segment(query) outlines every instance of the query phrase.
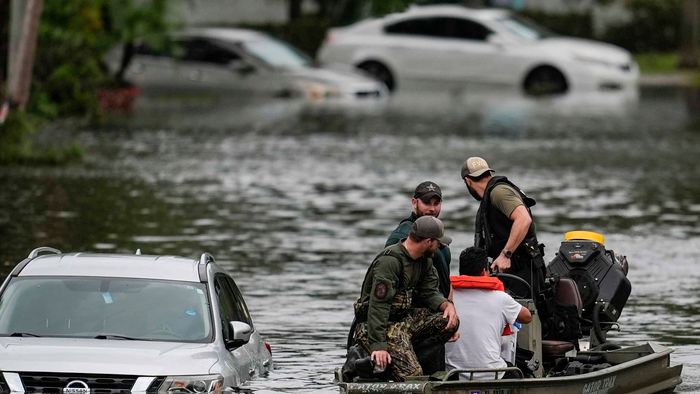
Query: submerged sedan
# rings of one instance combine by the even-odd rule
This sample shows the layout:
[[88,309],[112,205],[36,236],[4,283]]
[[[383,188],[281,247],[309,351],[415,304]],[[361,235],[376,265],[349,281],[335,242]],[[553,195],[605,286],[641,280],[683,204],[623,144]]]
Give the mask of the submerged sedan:
[[636,85],[639,73],[638,68],[629,52],[616,46],[593,41],[554,35],[542,28],[505,10],[493,9],[474,9],[451,5],[413,6],[406,11],[381,18],[362,21],[348,27],[331,29],[319,53],[320,62],[330,67],[341,69],[354,68],[363,70],[385,84],[390,90],[416,82],[435,82],[494,83],[520,86],[528,94],[562,93],[574,89],[615,90]]
[[[145,44],[136,45],[131,63],[125,73],[125,79],[148,91],[191,93],[221,92],[254,97],[302,97],[312,101],[362,101],[382,99],[388,95],[384,85],[356,72],[342,72],[316,67],[312,59],[293,46],[260,32],[246,29],[228,28],[200,28],[185,31],[175,35],[171,43],[164,49],[155,49]],[[118,64],[121,53],[116,49],[109,55],[108,62],[113,65]]]

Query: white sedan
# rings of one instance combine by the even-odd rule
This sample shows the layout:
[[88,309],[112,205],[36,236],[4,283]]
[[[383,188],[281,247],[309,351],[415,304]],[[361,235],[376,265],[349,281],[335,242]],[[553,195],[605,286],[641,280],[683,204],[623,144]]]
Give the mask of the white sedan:
[[404,12],[391,14],[382,18],[361,21],[347,27],[331,29],[319,53],[319,61],[331,68],[357,68],[363,70],[386,84],[390,90],[416,82],[432,82],[494,83],[521,86],[528,94],[543,94],[562,93],[575,89],[613,90],[636,86],[639,74],[638,68],[629,52],[616,46],[594,41],[554,35],[542,28],[505,10],[495,9],[475,9],[451,5],[413,6]]

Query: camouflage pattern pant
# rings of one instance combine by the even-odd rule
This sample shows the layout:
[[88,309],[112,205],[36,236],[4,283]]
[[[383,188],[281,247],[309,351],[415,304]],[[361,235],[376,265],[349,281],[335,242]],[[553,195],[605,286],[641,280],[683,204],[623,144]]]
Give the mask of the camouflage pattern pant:
[[[444,343],[453,335],[457,328],[445,331],[448,320],[442,317],[442,312],[433,312],[425,308],[413,308],[406,317],[399,321],[390,323],[387,330],[388,351],[391,357],[390,372],[395,381],[404,381],[406,377],[423,375],[423,371],[414,351],[412,344],[433,336]],[[366,322],[359,323],[355,331],[355,341],[363,347],[369,353],[368,335]]]

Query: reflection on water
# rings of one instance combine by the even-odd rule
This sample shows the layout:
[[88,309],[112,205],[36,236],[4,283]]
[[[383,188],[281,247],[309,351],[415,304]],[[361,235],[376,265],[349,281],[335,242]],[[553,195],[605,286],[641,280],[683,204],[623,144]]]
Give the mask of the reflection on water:
[[683,391],[700,391],[700,325],[698,318],[700,270],[697,266],[700,207],[700,121],[685,91],[656,89],[638,92],[604,92],[549,98],[524,98],[516,92],[489,90],[404,93],[385,105],[360,105],[349,108],[306,104],[286,100],[252,103],[237,99],[189,102],[142,100],[139,111],[100,130],[52,130],[50,140],[76,138],[90,151],[86,164],[65,168],[0,168],[0,271],[5,273],[35,246],[50,245],[66,251],[83,250],[131,252],[140,247],[144,253],[196,256],[207,250],[232,272],[247,298],[257,326],[271,342],[277,367],[269,377],[250,384],[255,391],[333,391],[332,372],[342,361],[352,302],[357,295],[367,265],[398,221],[410,212],[409,196],[416,184],[429,178],[440,184],[444,193],[443,218],[453,240],[453,256],[471,243],[476,203],[469,198],[458,175],[464,157],[481,154],[501,173],[511,177],[539,201],[533,210],[549,257],[553,256],[564,231],[581,228],[605,232],[609,248],[628,256],[633,292],[620,320],[624,329],[614,337],[625,344],[650,339],[674,346],[674,362],[685,363]]

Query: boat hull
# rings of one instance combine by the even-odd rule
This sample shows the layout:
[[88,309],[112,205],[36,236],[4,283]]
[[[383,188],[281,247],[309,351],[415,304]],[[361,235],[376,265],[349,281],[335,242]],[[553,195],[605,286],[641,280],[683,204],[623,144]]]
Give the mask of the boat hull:
[[339,382],[341,392],[352,393],[420,393],[517,394],[579,393],[584,394],[617,394],[621,393],[636,394],[670,392],[681,382],[682,365],[670,366],[671,349],[655,344],[648,343],[643,345],[608,351],[596,351],[579,354],[602,355],[614,366],[600,370],[571,376],[519,379],[484,380],[472,381],[444,381],[428,380],[428,377],[421,377],[414,381],[400,382],[361,382],[353,383]]

